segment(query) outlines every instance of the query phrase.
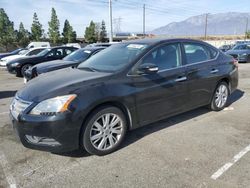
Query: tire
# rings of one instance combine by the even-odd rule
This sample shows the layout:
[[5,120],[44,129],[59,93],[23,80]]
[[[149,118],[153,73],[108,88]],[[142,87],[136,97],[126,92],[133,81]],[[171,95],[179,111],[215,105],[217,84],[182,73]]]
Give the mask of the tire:
[[[127,130],[127,123],[126,118],[123,112],[118,108],[110,106],[99,108],[93,112],[87,120],[85,125],[86,125],[82,131],[81,135],[82,143],[84,148],[88,153],[101,156],[106,155],[113,152],[118,149],[124,138]],[[105,127],[105,122],[110,122],[106,125]]]
[[214,111],[220,111],[224,109],[227,103],[230,92],[228,84],[225,82],[220,82],[217,86],[214,93],[212,100],[209,106],[210,109]]
[[246,63],[250,63],[250,55],[248,55],[246,62]]
[[25,71],[29,69],[29,68],[33,66],[30,64],[26,64],[21,67],[20,76],[23,77],[24,77],[24,75]]

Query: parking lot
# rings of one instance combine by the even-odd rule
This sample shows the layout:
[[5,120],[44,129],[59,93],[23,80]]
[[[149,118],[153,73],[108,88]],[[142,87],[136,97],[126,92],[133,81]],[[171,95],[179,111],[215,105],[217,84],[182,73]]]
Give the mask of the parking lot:
[[116,152],[103,157],[91,156],[84,152],[74,152],[59,154],[55,154],[27,149],[20,144],[15,136],[10,123],[8,115],[8,110],[10,102],[16,91],[24,86],[23,80],[7,73],[6,71],[0,69],[0,187],[121,187],[196,187],[200,188],[213,187],[249,187],[250,183],[250,117],[249,113],[250,109],[250,64],[240,64],[239,70],[240,74],[240,78],[238,90],[232,95],[229,101],[229,106],[224,110],[220,112],[212,112],[203,107],[130,132],[121,148]]

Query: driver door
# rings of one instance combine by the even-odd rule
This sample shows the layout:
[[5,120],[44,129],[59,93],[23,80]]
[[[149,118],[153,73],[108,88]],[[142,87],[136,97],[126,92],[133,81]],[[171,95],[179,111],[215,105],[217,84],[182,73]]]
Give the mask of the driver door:
[[185,69],[182,65],[181,49],[181,45],[178,43],[174,43],[172,44],[165,44],[158,47],[152,50],[136,65],[135,70],[141,65],[145,63],[148,63],[157,65],[159,69],[157,73],[137,75],[136,74],[132,76],[134,86],[136,89],[136,102],[137,114],[139,119],[140,125],[147,124],[158,120],[163,119],[171,115],[184,111],[187,101],[188,97],[186,79],[186,74]]

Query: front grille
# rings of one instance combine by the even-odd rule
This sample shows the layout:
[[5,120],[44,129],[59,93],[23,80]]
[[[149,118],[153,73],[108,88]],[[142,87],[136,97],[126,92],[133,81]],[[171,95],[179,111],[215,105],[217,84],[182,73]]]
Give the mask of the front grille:
[[10,106],[10,110],[14,118],[17,119],[20,113],[21,113],[28,108],[31,104],[31,102],[25,101],[17,97],[15,97],[12,102]]

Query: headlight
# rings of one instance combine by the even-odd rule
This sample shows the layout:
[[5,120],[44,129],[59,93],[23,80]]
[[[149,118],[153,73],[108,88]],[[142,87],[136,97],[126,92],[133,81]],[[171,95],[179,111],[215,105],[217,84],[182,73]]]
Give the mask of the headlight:
[[16,63],[12,63],[11,66],[14,67],[18,66],[19,64],[19,62],[14,62]]
[[61,112],[64,112],[69,109],[68,108],[69,104],[76,98],[76,95],[75,94],[69,95],[61,96],[45,100],[36,105],[31,111],[30,114],[35,115],[49,115]]

